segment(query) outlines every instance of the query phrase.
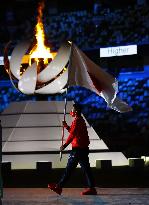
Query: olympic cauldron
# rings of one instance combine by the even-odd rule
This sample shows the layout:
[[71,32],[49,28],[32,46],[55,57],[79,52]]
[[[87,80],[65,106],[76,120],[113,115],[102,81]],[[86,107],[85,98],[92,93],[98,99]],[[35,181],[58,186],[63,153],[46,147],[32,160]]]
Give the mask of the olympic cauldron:
[[[57,53],[52,53],[47,49],[45,53],[43,49],[38,48],[39,52],[33,52],[34,49],[30,50],[29,49],[31,46],[29,41],[23,41],[16,46],[12,52],[10,61],[9,70],[10,79],[16,79],[17,81],[17,87],[22,93],[27,94],[52,94],[62,92],[63,89],[67,83],[68,77],[68,71],[67,67],[70,55],[71,44],[68,42],[63,43]],[[14,85],[13,81],[12,82]]]

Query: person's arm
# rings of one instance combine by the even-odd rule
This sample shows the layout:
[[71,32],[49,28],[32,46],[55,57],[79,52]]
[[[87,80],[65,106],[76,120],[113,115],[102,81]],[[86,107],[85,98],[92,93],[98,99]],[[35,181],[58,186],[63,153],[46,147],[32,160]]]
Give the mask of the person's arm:
[[78,124],[79,124],[77,120],[78,119],[75,119],[72,124],[70,128],[69,129],[70,134],[69,135],[65,143],[65,144],[60,147],[60,151],[63,151],[72,141],[75,136]]
[[[70,125],[69,127],[66,121],[62,121],[63,127],[66,128],[70,133]],[[67,146],[66,142],[65,144],[64,144],[60,147],[60,151],[63,151]]]
[[72,141],[76,134],[77,129],[78,125],[78,121],[79,120],[75,119],[72,124],[69,131],[70,133],[65,143],[65,146],[68,146]]

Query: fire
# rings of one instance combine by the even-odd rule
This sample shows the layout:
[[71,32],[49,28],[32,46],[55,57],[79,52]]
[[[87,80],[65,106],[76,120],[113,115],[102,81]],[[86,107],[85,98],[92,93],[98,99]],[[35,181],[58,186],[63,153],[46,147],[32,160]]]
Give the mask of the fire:
[[44,28],[42,20],[43,12],[42,12],[44,7],[44,3],[43,1],[39,4],[38,11],[37,24],[35,29],[36,33],[36,35],[35,33],[37,43],[35,47],[31,50],[30,55],[30,65],[31,63],[31,59],[34,58],[38,65],[39,59],[39,58],[43,58],[44,60],[44,64],[48,64],[48,58],[53,59],[53,56],[51,52],[50,54],[50,48],[46,47],[45,44],[45,39]]

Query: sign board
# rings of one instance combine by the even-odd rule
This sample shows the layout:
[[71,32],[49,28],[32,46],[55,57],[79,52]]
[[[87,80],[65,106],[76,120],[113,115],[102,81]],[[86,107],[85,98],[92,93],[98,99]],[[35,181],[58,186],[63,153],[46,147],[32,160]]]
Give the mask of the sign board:
[[110,57],[117,56],[132,55],[137,54],[137,45],[130,45],[126,46],[120,46],[114,47],[100,48],[100,57]]

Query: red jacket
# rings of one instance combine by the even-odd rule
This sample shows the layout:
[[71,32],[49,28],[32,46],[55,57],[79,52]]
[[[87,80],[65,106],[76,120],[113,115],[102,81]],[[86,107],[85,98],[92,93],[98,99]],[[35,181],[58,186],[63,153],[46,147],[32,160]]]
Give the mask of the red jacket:
[[88,134],[87,127],[85,121],[82,116],[76,116],[70,127],[68,125],[66,128],[69,132],[70,133],[67,139],[65,144],[66,146],[70,144],[70,143],[72,144],[72,148],[86,148],[88,147],[90,143]]

